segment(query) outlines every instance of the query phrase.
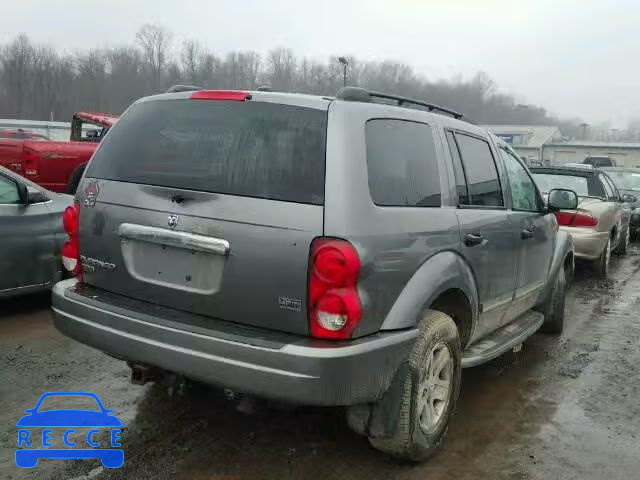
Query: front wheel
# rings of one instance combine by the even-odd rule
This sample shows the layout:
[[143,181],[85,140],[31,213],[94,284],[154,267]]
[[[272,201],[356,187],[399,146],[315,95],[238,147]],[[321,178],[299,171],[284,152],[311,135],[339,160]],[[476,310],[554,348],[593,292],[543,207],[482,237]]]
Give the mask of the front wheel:
[[560,265],[550,298],[544,310],[544,322],[540,330],[545,333],[556,334],[561,334],[564,328],[566,293],[567,285],[564,265]]
[[622,238],[620,240],[618,245],[614,251],[615,255],[625,255],[627,251],[630,241],[630,228],[627,226]]
[[399,383],[400,405],[396,412],[397,418],[388,423],[396,425],[389,435],[382,437],[369,437],[370,443],[379,450],[397,458],[413,461],[422,461],[433,455],[444,441],[448,427],[448,423],[458,397],[461,379],[461,346],[457,326],[447,314],[428,309],[420,321],[418,338],[410,354],[404,382]]
[[611,249],[611,240],[609,239],[606,244],[606,245],[598,259],[594,261],[593,266],[595,272],[599,277],[606,278],[608,273]]

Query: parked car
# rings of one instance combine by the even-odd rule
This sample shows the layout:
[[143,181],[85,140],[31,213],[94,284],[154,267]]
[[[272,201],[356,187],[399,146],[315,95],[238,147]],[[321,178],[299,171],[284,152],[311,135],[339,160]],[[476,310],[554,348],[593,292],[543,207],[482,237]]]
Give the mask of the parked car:
[[582,164],[589,165],[596,167],[605,167],[616,166],[616,162],[608,156],[595,156],[589,155],[583,160]]
[[612,180],[603,172],[590,166],[564,166],[531,168],[534,178],[542,193],[547,193],[556,188],[568,188],[576,192],[580,200],[578,207],[569,211],[560,211],[555,214],[561,229],[571,234],[574,241],[576,258],[591,261],[596,272],[603,277],[607,275],[611,252],[622,255],[626,253],[630,236],[629,223],[630,209],[624,207],[623,202],[632,203],[636,201],[635,197],[628,195],[621,196]]
[[[17,172],[37,184],[51,191],[63,193],[74,193],[81,178],[87,163],[93,154],[100,140],[117,120],[118,118],[107,114],[79,112],[74,114],[71,125],[70,141],[53,141],[35,137],[29,138],[0,138],[0,165]],[[86,129],[87,124],[96,126],[96,129]]]
[[556,334],[563,329],[566,277],[573,269],[572,237],[558,229],[552,210],[577,208],[576,193],[560,189],[553,192],[547,208],[522,160],[508,146],[448,109],[406,98],[346,87],[333,98],[259,91],[185,91],[140,99],[123,115],[96,152],[79,187],[75,205],[65,213],[69,236],[62,257],[76,277],[56,284],[53,295],[55,326],[64,334],[130,362],[138,383],[167,372],[252,394],[306,404],[348,406],[348,422],[355,431],[367,435],[375,447],[396,457],[419,460],[429,457],[442,442],[460,389],[461,369],[484,363],[516,347],[540,328]]
[[[629,195],[637,199],[640,194],[640,169],[627,168],[621,167],[602,167],[601,170],[607,173],[622,195]],[[640,210],[637,210],[640,205],[640,201],[636,200],[635,202],[626,202],[626,204],[631,211],[629,223],[630,239],[635,240],[640,230]]]
[[22,154],[25,140],[34,141],[49,141],[48,137],[19,129],[15,130],[0,130],[0,166],[11,169],[21,174],[22,164],[21,166]]
[[0,298],[47,289],[62,277],[61,248],[66,238],[62,223],[62,215],[65,208],[73,203],[72,196],[57,194],[46,190],[3,167],[0,167],[0,252]]

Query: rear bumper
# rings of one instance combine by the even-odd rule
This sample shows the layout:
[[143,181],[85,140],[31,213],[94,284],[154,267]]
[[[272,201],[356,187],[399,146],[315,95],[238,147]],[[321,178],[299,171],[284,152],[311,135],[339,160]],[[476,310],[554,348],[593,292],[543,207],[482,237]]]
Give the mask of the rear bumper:
[[417,329],[377,334],[349,342],[336,344],[292,335],[289,342],[268,347],[257,345],[254,337],[248,337],[243,342],[241,326],[233,341],[218,335],[213,330],[208,334],[186,330],[151,321],[135,312],[125,312],[108,304],[85,300],[74,292],[75,279],[58,282],[53,289],[54,325],[65,335],[110,354],[133,362],[155,366],[199,381],[231,388],[246,393],[310,405],[344,405],[366,403],[376,400],[386,391],[396,370],[407,357],[417,335]]
[[589,229],[581,229],[569,227],[561,227],[562,229],[571,234],[574,244],[574,254],[576,258],[588,260],[596,260],[601,254],[604,249],[609,238],[609,232],[599,232],[589,231]]

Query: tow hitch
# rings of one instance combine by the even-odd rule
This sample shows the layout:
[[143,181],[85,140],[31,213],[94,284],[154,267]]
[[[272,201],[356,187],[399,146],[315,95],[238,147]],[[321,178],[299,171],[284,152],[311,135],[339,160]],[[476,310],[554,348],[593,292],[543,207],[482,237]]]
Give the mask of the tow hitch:
[[149,382],[159,379],[161,376],[159,370],[149,366],[145,365],[136,364],[128,363],[131,371],[131,375],[130,380],[132,384],[140,385],[144,385]]

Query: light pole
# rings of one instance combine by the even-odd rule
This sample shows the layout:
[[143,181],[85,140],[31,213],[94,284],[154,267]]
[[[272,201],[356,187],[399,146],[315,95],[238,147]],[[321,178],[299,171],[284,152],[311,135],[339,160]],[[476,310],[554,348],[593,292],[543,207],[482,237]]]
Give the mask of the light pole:
[[582,127],[582,139],[583,141],[586,140],[586,133],[587,127],[591,126],[586,122],[579,125]]
[[342,56],[341,56],[337,58],[339,59],[338,60],[343,66],[343,84],[346,88],[347,82],[347,67],[349,62],[348,61],[346,57]]

